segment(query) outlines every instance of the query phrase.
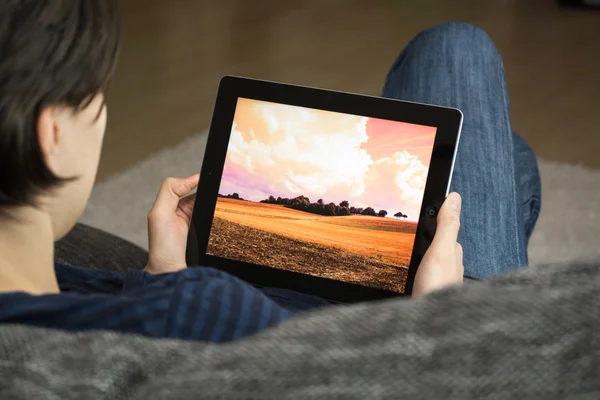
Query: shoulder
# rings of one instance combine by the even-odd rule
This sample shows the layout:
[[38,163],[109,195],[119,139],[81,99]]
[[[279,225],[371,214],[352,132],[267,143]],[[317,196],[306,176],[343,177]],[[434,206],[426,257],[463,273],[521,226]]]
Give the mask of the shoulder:
[[59,260],[55,260],[54,264],[56,277],[61,291],[66,292],[86,293],[109,294],[114,294],[119,292],[122,288],[124,279],[124,275],[117,272],[107,271],[78,267],[70,265]]
[[56,258],[54,262],[55,273],[59,279],[68,280],[102,278],[122,278],[124,274],[117,272],[100,270],[89,268],[85,268],[71,265]]
[[0,323],[12,323],[38,326],[71,331],[102,330],[113,330],[118,332],[139,334],[152,337],[165,337],[164,329],[172,308],[172,290],[165,288],[154,288],[131,295],[64,293],[49,295],[36,296],[25,293],[15,293],[0,295]]

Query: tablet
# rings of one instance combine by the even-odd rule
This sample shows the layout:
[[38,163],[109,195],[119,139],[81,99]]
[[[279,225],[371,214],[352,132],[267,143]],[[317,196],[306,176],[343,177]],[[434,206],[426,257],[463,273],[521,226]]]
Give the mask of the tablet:
[[201,170],[186,253],[188,266],[209,266],[226,271],[256,286],[282,288],[319,296],[334,302],[356,302],[410,294],[417,268],[435,233],[437,211],[448,193],[463,117],[457,109],[237,77],[227,76],[220,83]]

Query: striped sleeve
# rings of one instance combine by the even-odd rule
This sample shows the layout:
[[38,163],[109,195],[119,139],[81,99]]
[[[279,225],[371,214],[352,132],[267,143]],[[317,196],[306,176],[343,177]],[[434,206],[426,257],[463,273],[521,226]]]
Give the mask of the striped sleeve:
[[192,340],[215,342],[230,341],[259,332],[290,317],[290,312],[285,309],[251,285],[222,271],[204,268],[189,268],[178,273],[150,278],[145,275],[126,277],[126,287],[129,278],[130,287],[144,283],[144,290],[168,286],[172,288],[169,310],[165,326],[164,337]]

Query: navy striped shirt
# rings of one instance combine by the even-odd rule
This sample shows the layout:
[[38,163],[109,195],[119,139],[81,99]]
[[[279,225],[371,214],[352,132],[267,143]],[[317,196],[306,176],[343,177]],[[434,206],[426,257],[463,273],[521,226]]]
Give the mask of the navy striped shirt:
[[[288,319],[294,311],[326,304],[325,301],[299,294],[288,297],[275,291],[270,295],[224,272],[211,268],[188,268],[176,273],[154,275],[141,271],[132,271],[124,274],[74,267],[56,262],[55,269],[61,291],[60,294],[36,296],[20,292],[16,293],[0,294],[0,323],[16,323],[75,331],[102,329],[145,335],[150,337],[219,342],[229,341],[253,334]],[[300,306],[294,303],[296,296],[300,296]]]

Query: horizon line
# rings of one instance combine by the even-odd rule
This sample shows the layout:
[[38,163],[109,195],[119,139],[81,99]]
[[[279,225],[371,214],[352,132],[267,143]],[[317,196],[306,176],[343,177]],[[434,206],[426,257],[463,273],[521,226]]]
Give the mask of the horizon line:
[[[388,216],[395,217],[395,214],[390,213],[383,209],[378,210],[374,207],[371,206],[361,207],[352,206],[349,200],[341,200],[343,201],[347,201],[349,204],[348,208],[353,208],[357,209],[361,208],[363,209],[370,208],[376,211],[383,210],[387,212],[386,218]],[[218,196],[224,197],[231,196],[236,193],[240,199],[246,201],[252,202],[259,203],[263,202],[263,200],[255,201],[244,198],[244,196],[237,192],[229,194],[225,194],[218,193]],[[300,197],[306,197],[309,201],[310,204],[317,204],[319,201],[310,202],[310,197],[304,195],[300,195],[293,197],[289,197],[275,196],[271,194],[264,200],[268,200],[268,197],[273,196],[276,200],[277,198],[288,199],[292,199]],[[332,202],[327,202],[321,198],[318,199],[323,200],[323,205],[333,204],[339,207],[339,203]],[[399,211],[396,213],[402,213],[403,215],[407,215]],[[417,221],[411,221],[412,222],[419,222]]]

